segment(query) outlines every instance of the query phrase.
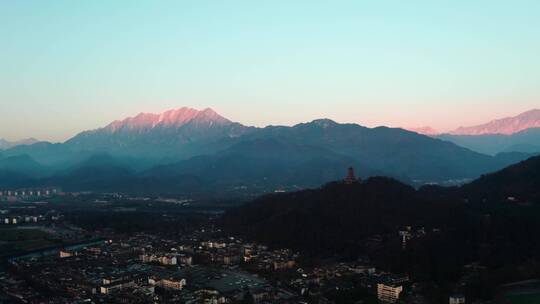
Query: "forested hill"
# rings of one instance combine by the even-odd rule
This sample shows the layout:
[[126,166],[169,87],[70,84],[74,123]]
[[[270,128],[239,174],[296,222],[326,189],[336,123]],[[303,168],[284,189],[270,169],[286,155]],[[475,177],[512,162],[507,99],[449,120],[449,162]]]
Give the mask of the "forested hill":
[[459,205],[436,203],[422,197],[421,193],[409,186],[392,179],[383,177],[375,177],[362,182],[347,184],[339,182],[330,183],[318,189],[264,196],[244,206],[227,212],[223,219],[226,227],[236,233],[270,244],[322,252],[347,250],[361,247],[360,240],[376,234],[395,233],[405,226],[423,226],[427,228],[446,226],[462,211]]

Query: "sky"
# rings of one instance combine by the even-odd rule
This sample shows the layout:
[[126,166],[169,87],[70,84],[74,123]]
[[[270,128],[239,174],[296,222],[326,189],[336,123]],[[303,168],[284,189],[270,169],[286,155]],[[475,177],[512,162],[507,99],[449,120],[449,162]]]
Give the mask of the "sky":
[[330,118],[340,122],[352,122],[367,126],[419,127],[428,125],[442,131],[512,115],[540,106],[540,1],[454,0],[338,1],[279,1],[203,1],[104,1],[54,1],[0,1],[0,137],[12,140],[30,137],[60,142],[81,131],[101,127],[114,120],[144,112],[159,112],[184,106],[201,109],[210,107],[229,119],[248,125],[291,125],[319,118]]

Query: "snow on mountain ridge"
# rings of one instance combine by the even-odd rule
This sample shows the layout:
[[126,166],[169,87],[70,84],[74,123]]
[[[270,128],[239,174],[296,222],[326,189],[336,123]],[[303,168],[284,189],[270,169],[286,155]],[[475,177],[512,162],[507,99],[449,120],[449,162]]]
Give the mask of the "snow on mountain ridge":
[[138,129],[151,129],[157,127],[179,127],[189,123],[201,123],[211,125],[217,124],[220,125],[227,125],[232,123],[231,121],[221,116],[213,110],[209,108],[200,111],[192,108],[182,107],[183,108],[169,110],[158,114],[150,113],[141,113],[133,117],[129,117],[122,120],[118,120],[114,121],[104,128],[113,133],[121,129],[127,129],[131,130]]

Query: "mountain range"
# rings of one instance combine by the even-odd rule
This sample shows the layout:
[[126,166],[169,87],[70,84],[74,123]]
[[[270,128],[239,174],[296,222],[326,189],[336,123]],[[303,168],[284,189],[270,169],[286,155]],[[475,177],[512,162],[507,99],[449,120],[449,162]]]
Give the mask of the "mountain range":
[[23,145],[30,145],[39,142],[38,140],[34,138],[30,138],[16,141],[10,141],[0,138],[0,150],[3,150],[11,148],[16,146]]
[[224,118],[211,109],[197,110],[186,107],[157,114],[142,113],[136,116],[113,122],[102,128],[80,133],[63,143],[40,142],[30,145],[21,145],[2,151],[0,157],[0,186],[57,185],[69,190],[80,190],[202,194],[215,193],[234,195],[241,193],[258,193],[281,189],[290,190],[315,186],[341,177],[345,168],[352,165],[357,168],[360,176],[387,175],[411,184],[457,182],[473,179],[483,174],[492,172],[529,157],[529,153],[503,153],[491,156],[472,151],[450,142],[397,128],[380,127],[369,128],[354,124],[341,124],[328,119],[320,119],[291,126],[250,127]]
[[168,158],[175,159],[183,159],[220,150],[229,146],[234,139],[255,129],[232,122],[208,108],[201,111],[185,107],[157,114],[142,113],[136,116],[113,122],[103,128],[83,132],[65,142],[65,146],[73,151],[89,151],[108,152],[114,155],[143,158],[154,162]]
[[534,109],[519,114],[515,116],[498,119],[495,119],[486,123],[467,127],[462,126],[447,132],[440,132],[429,126],[406,128],[409,130],[421,134],[434,136],[443,134],[450,135],[467,136],[490,135],[510,135],[518,133],[528,129],[540,128],[540,109]]
[[484,124],[468,127],[460,127],[448,133],[452,135],[475,135],[498,134],[510,135],[527,129],[536,128],[540,128],[540,109],[535,109],[520,114],[516,116],[497,119]]
[[452,142],[458,145],[484,154],[495,155],[499,153],[521,152],[534,154],[540,152],[540,110],[536,109],[524,112],[516,116],[493,120],[484,124],[468,127],[460,127],[456,129],[445,133],[441,133],[430,127],[408,128],[408,130],[443,140]]
[[440,134],[439,133],[439,132],[433,128],[428,126],[423,126],[425,127],[411,128],[407,128],[407,130],[424,135],[432,136]]
[[536,153],[540,152],[540,128],[530,128],[509,135],[501,134],[468,135],[459,135],[443,134],[435,136],[436,138],[452,142],[460,146],[465,147],[478,152],[491,155],[495,155],[499,153],[512,152]]

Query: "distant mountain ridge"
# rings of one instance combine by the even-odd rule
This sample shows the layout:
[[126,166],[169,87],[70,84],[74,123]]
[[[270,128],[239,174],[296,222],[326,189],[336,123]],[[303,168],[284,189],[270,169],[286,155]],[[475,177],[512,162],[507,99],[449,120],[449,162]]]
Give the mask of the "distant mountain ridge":
[[141,129],[150,129],[160,127],[164,128],[171,127],[175,127],[177,128],[190,123],[194,123],[200,126],[206,124],[210,126],[214,124],[221,126],[230,125],[232,122],[216,113],[215,111],[209,108],[199,111],[191,108],[183,107],[182,108],[169,110],[159,114],[147,113],[141,113],[134,117],[130,117],[122,120],[118,120],[111,123],[107,126],[104,129],[113,133],[126,129],[130,130]]
[[[42,142],[27,146],[18,146],[1,152],[0,159],[21,156],[15,164],[1,168],[7,176],[17,176],[17,184],[24,185],[26,175],[28,183],[64,186],[67,190],[80,190],[167,193],[195,192],[199,193],[234,192],[242,188],[255,194],[278,189],[299,189],[316,186],[341,177],[344,168],[352,165],[358,168],[360,176],[387,175],[415,185],[426,183],[459,183],[499,169],[528,157],[526,154],[484,155],[445,141],[397,128],[380,127],[369,128],[349,123],[342,124],[328,119],[319,119],[291,126],[250,127],[228,120],[210,109],[200,110],[181,108],[158,114],[142,113],[136,116],[112,122],[103,128],[82,132],[65,142],[57,144]],[[96,161],[95,155],[106,156],[107,161]],[[48,170],[36,170],[39,164]]]
[[0,138],[0,150],[3,150],[11,148],[16,146],[23,145],[31,145],[40,141],[34,138],[29,138],[16,141],[10,141]]
[[411,128],[407,128],[405,129],[419,134],[431,136],[440,134],[439,133],[439,132],[433,128],[428,126],[424,126],[424,127]]
[[82,132],[65,142],[66,146],[73,150],[79,151],[84,150],[88,151],[109,152],[122,156],[128,156],[156,160],[168,157],[175,159],[183,159],[202,154],[212,153],[227,147],[234,139],[254,129],[231,121],[221,116],[209,108],[200,111],[190,108],[185,107],[167,111],[160,114],[141,113],[136,116],[113,122],[103,128]]
[[517,152],[533,154],[540,152],[540,110],[535,109],[520,114],[516,116],[499,119],[480,125],[468,127],[461,127],[449,132],[439,132],[429,126],[416,128],[406,128],[410,131],[451,142],[461,146],[483,154],[495,155],[499,153]]
[[540,128],[540,109],[534,109],[512,117],[508,117],[494,120],[484,124],[468,127],[460,127],[447,133],[453,135],[474,135],[499,134],[510,135],[531,128]]
[[443,134],[435,136],[437,138],[455,143],[456,144],[481,153],[495,155],[499,153],[512,152],[532,153],[530,154],[540,153],[540,128],[530,128],[509,135],[501,134],[466,135],[461,135]]

